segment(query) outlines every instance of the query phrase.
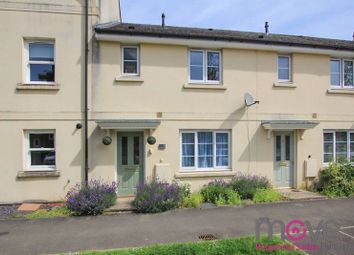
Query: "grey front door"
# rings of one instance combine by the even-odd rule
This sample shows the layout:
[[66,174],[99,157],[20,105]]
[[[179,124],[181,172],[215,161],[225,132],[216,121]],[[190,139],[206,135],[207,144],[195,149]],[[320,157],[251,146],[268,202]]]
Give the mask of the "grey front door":
[[294,137],[293,132],[275,132],[274,135],[274,185],[278,187],[293,187],[293,183],[294,175],[293,171],[294,167]]
[[125,133],[118,133],[117,138],[117,154],[117,166],[118,188],[118,196],[131,196],[135,194],[136,190],[136,185],[140,182],[142,182],[144,177],[143,170],[144,166],[143,145],[143,133],[133,132]]

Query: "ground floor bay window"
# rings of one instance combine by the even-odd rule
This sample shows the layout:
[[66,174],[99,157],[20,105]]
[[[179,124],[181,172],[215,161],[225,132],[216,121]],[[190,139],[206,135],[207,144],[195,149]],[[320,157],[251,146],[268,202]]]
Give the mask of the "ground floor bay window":
[[341,159],[347,160],[354,163],[354,130],[348,131],[343,130],[337,131],[324,131],[323,140],[323,162],[328,163],[332,161],[337,161]]
[[199,170],[222,169],[230,169],[230,131],[181,131],[181,168],[184,170]]

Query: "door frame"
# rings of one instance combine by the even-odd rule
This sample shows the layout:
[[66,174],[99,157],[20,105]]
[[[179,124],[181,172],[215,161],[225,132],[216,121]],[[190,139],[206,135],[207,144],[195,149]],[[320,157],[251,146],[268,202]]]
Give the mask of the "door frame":
[[275,187],[276,189],[289,188],[295,188],[297,183],[297,134],[296,130],[274,130],[273,133],[273,137],[272,141],[273,145],[273,166],[272,171],[273,185],[274,183],[275,166],[276,158],[276,147],[275,138],[277,134],[284,134],[288,133],[291,135],[292,139],[292,149],[293,163],[290,170],[292,172],[290,173],[291,177],[290,186],[283,186]]
[[[146,135],[145,130],[133,130],[127,129],[129,130],[116,130],[115,135],[115,179],[114,181],[118,183],[118,145],[119,147],[118,140],[118,134],[121,133],[138,133],[142,134],[143,141],[142,142],[142,156],[143,163],[142,161],[143,181],[147,180],[146,179],[146,145],[145,141]],[[127,196],[127,195],[120,196],[118,193],[118,188],[117,191],[118,197],[135,197],[135,195],[131,195]]]

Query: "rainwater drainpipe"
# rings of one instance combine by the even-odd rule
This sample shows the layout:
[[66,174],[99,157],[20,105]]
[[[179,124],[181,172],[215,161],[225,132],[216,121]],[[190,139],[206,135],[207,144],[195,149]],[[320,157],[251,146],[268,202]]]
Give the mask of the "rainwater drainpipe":
[[88,161],[88,55],[89,51],[88,44],[88,0],[85,0],[85,11],[84,16],[85,14],[84,38],[85,42],[84,57],[84,141],[84,161],[85,161],[84,165],[85,169],[84,168],[85,173],[84,180],[86,186],[88,183],[88,172],[89,168]]

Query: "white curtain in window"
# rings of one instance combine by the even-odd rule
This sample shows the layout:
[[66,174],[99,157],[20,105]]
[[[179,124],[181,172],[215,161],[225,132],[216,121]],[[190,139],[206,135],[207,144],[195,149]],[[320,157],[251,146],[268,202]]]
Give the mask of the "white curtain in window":
[[211,132],[198,132],[198,167],[201,168],[212,168],[213,166],[213,133]]
[[229,153],[228,138],[228,134],[226,133],[216,133],[216,166],[228,166],[228,157]]

